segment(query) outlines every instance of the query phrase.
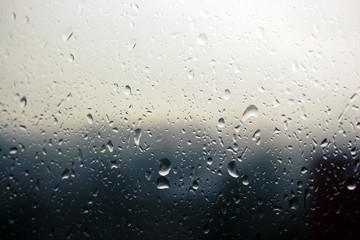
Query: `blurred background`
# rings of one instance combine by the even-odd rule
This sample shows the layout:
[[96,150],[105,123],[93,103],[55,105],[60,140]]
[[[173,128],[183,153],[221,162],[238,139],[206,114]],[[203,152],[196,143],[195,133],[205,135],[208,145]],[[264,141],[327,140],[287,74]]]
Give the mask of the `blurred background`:
[[2,0],[0,7],[0,239],[325,239],[357,239],[360,233],[360,149],[360,50],[360,2],[356,1],[181,1],[38,1]]

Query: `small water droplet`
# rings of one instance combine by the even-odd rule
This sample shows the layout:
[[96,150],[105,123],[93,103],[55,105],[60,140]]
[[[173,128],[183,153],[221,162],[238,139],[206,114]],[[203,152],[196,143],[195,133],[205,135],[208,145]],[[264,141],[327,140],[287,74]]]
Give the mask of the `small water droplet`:
[[322,148],[325,148],[328,144],[329,143],[326,137],[324,140],[323,138],[323,140],[320,145],[321,145]]
[[128,85],[126,85],[124,90],[124,94],[127,95],[131,95],[131,87]]
[[111,143],[110,139],[106,145],[107,149],[108,147],[109,152],[113,152],[114,148],[112,142]]
[[190,80],[194,78],[194,70],[193,69],[188,72],[188,77]]
[[198,181],[196,179],[194,182],[193,180],[192,187],[195,191],[196,190],[198,189],[199,185]]
[[208,225],[206,225],[203,229],[203,233],[206,234],[210,233],[210,229]]
[[87,116],[87,120],[89,124],[93,124],[93,118],[91,114],[89,113]]
[[27,100],[25,96],[23,96],[20,101],[20,105],[21,107],[25,107],[27,104]]
[[245,175],[242,177],[242,181],[243,185],[247,186],[248,184],[249,186],[249,179],[247,175]]
[[208,165],[212,165],[213,161],[212,157],[208,157],[207,159],[207,163]]
[[293,199],[292,197],[289,201],[289,208],[293,210],[297,210],[299,207],[299,202],[297,198],[295,196]]
[[346,183],[347,189],[352,191],[353,190],[355,189],[357,185],[356,184],[356,180],[355,182],[354,177],[353,179],[352,177],[348,179]]
[[70,171],[67,167],[63,172],[61,176],[61,179],[64,180],[69,178],[70,176]]
[[225,126],[225,122],[224,118],[220,118],[218,121],[217,127],[220,128],[224,128]]
[[251,117],[258,117],[258,108],[254,105],[249,105],[246,109],[243,114],[242,119],[243,122],[250,118]]
[[168,175],[171,169],[171,162],[166,158],[164,158],[160,160],[159,171],[158,171],[161,176],[165,176]]
[[70,27],[66,29],[65,29],[62,34],[62,38],[64,42],[68,41],[72,36],[73,35],[73,31],[71,27]]
[[235,177],[233,178],[238,178],[239,176],[238,172],[237,171],[236,163],[235,161],[231,161],[231,163],[230,161],[227,167],[227,170],[230,176]]
[[68,62],[73,62],[74,60],[74,55],[72,54],[70,54],[68,58]]
[[168,189],[170,184],[169,185],[169,181],[164,177],[159,177],[157,180],[157,188],[160,189]]
[[137,128],[134,132],[134,141],[137,146],[141,145],[140,144],[140,140],[142,133],[142,132],[141,128]]
[[9,153],[9,154],[13,155],[16,154],[18,149],[16,148],[18,147],[11,147]]
[[204,33],[202,33],[198,35],[197,39],[196,39],[198,44],[201,45],[205,45],[207,43],[208,39],[206,34]]
[[224,92],[223,99],[225,100],[229,100],[231,96],[231,93],[229,89],[226,89]]
[[145,174],[145,178],[149,181],[150,180],[152,176],[152,172],[150,171],[146,171]]
[[134,38],[133,40],[132,38],[128,44],[128,48],[129,50],[133,50],[136,46],[137,42],[137,39]]

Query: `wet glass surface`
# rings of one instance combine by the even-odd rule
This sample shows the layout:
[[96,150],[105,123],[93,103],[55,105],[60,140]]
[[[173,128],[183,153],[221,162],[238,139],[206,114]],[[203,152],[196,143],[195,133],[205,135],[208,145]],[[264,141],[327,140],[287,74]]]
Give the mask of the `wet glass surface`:
[[29,2],[4,0],[0,5],[0,239],[357,239],[359,235],[360,211],[360,133],[360,54],[359,50],[360,28],[360,2],[354,1],[218,1],[135,1],[37,1]]

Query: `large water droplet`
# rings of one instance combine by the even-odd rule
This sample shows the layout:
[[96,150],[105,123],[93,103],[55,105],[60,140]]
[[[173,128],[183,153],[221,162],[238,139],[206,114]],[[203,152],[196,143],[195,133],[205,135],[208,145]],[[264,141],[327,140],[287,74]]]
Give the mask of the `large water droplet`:
[[170,173],[171,167],[171,162],[166,158],[164,158],[160,160],[159,171],[158,171],[161,176],[165,176]]
[[134,132],[134,141],[137,146],[139,146],[140,142],[140,139],[142,134],[142,130],[139,128],[137,128]]
[[93,124],[93,118],[91,114],[89,113],[87,116],[87,120],[89,124]]
[[235,177],[233,178],[237,178],[239,177],[239,173],[238,175],[236,164],[235,161],[230,161],[232,162],[229,162],[227,169],[228,172],[230,176]]
[[242,119],[243,122],[250,118],[251,117],[258,117],[258,108],[254,105],[249,105],[246,109],[243,114]]
[[208,39],[206,34],[204,33],[202,33],[198,35],[197,39],[196,39],[198,44],[201,45],[205,45],[207,43]]
[[169,181],[164,177],[159,177],[157,180],[157,188],[160,189],[168,189],[170,184],[169,185]]

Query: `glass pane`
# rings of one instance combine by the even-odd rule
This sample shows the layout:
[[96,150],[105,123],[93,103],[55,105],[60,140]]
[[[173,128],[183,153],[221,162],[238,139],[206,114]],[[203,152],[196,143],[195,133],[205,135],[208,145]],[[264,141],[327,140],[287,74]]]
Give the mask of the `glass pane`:
[[360,54],[359,50],[360,28],[360,3],[356,1],[123,1],[37,1],[1,0],[0,8],[0,239],[287,239],[323,239],[327,238],[354,239],[360,232],[360,178],[359,134],[360,130]]

